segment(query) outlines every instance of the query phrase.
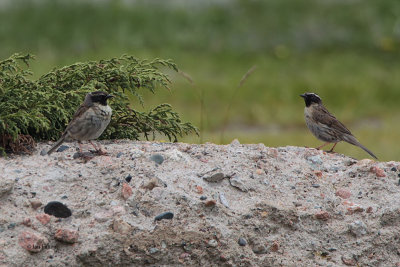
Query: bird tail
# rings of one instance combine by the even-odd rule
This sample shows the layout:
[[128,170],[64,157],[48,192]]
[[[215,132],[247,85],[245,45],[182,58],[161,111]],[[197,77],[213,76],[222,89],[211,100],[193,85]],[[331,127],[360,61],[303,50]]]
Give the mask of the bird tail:
[[361,148],[374,158],[377,159],[378,159],[373,153],[359,142],[354,136],[350,135],[346,135],[343,139],[345,141],[353,145],[357,146]]
[[65,140],[65,136],[62,136],[50,149],[47,153],[49,155],[55,151],[64,141]]

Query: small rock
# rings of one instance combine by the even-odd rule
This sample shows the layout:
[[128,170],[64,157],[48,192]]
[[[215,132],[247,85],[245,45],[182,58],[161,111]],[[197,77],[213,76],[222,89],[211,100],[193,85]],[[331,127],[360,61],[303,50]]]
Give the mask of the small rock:
[[317,188],[321,187],[320,186],[319,184],[312,184],[312,187]]
[[157,165],[161,165],[164,161],[164,157],[160,154],[155,154],[153,155],[149,158],[157,164]]
[[51,218],[48,214],[43,214],[45,213],[36,215],[36,219],[40,221],[42,225],[45,225],[49,223]]
[[23,218],[22,224],[28,227],[30,227],[32,224],[32,222],[30,218],[25,218],[24,220]]
[[17,223],[10,223],[7,227],[7,229],[14,229],[16,227]]
[[132,189],[129,184],[125,183],[124,182],[122,188],[121,192],[124,199],[127,200],[133,193]]
[[356,212],[363,212],[364,210],[365,209],[359,206],[353,206],[355,207],[351,207],[347,208],[347,209],[346,215],[351,215],[355,213]]
[[165,212],[155,217],[155,221],[159,221],[165,219],[171,219],[175,216],[174,215],[172,212]]
[[153,247],[149,249],[149,253],[152,254],[154,254],[158,252],[160,250],[158,249]]
[[154,189],[154,188],[159,186],[158,183],[158,182],[157,178],[152,178],[147,184],[143,185],[143,188],[150,190],[150,191]]
[[241,246],[246,246],[247,244],[247,243],[246,239],[245,239],[241,237],[240,237],[238,241],[238,244]]
[[237,146],[241,144],[240,143],[238,139],[234,139],[230,144],[233,146]]
[[10,193],[13,189],[15,182],[15,180],[13,179],[2,179],[4,178],[0,179],[0,198],[8,193]]
[[125,235],[132,231],[132,226],[126,222],[121,219],[115,219],[113,223],[113,230],[118,233]]
[[374,173],[374,175],[375,173],[377,177],[386,177],[386,175],[383,169],[380,168],[376,166],[372,166],[370,169],[370,172]]
[[396,172],[397,170],[397,168],[396,167],[393,167],[392,166],[391,171]]
[[132,179],[132,176],[129,174],[125,179],[125,180],[128,184]]
[[47,238],[41,235],[41,234],[24,231],[19,235],[18,240],[18,244],[23,248],[31,252],[40,252],[44,247],[48,245],[49,242]]
[[279,243],[277,241],[273,241],[275,242],[271,245],[270,250],[272,252],[277,252],[279,249]]
[[56,151],[57,152],[62,152],[70,148],[68,147],[70,146],[65,145],[61,145]]
[[347,199],[351,197],[351,192],[349,190],[342,188],[338,190],[337,190],[335,194],[335,195],[340,197],[344,199]]
[[114,216],[115,215],[120,215],[125,214],[125,208],[122,206],[113,206],[111,210],[112,210]]
[[44,212],[47,214],[52,215],[58,218],[66,218],[71,216],[72,214],[71,210],[65,205],[63,203],[56,201],[51,201],[53,202],[49,202],[44,208]]
[[342,255],[341,259],[344,264],[348,266],[356,266],[356,262],[355,259],[351,258],[346,258],[343,256]]
[[205,206],[208,207],[212,207],[216,205],[216,200],[210,200],[206,202],[205,201]]
[[320,171],[314,171],[314,174],[319,178],[321,178],[323,175],[324,174]]
[[196,189],[197,193],[199,194],[203,194],[203,187],[202,187],[198,185],[197,184]]
[[66,229],[57,229],[55,234],[54,235],[54,239],[67,243],[72,244],[78,242],[79,235],[78,231]]
[[102,211],[104,212],[99,212],[95,214],[94,215],[94,219],[98,222],[105,222],[112,218],[113,214],[111,211]]
[[329,219],[330,218],[330,214],[326,211],[320,211],[315,214],[315,218],[317,218],[317,219],[325,221]]
[[229,205],[223,193],[220,193],[219,195],[221,203],[226,207],[229,208]]
[[365,224],[361,221],[357,220],[348,225],[348,229],[350,233],[351,233],[357,237],[363,236],[363,235],[367,234],[367,228]]
[[55,233],[54,238],[59,241],[72,244],[72,243],[76,243],[78,241],[79,235],[78,231],[66,229],[57,229]]
[[211,239],[210,241],[209,239],[208,246],[213,247],[217,247],[218,245],[218,244],[217,240],[213,239]]
[[317,165],[321,165],[323,162],[320,156],[318,155],[314,155],[316,156],[311,156],[307,158],[307,161],[309,161],[309,163]]
[[206,200],[208,198],[206,196],[202,196],[201,195],[200,200]]
[[43,156],[47,155],[48,150],[44,149],[42,151],[41,149],[40,155]]
[[267,248],[264,244],[260,243],[255,243],[257,244],[253,244],[252,249],[252,251],[256,254],[263,254],[267,253]]
[[217,182],[222,181],[225,177],[224,173],[218,172],[213,174],[212,175],[203,177],[204,180],[208,182]]
[[118,152],[116,156],[118,158],[120,158],[123,154],[123,152]]
[[368,207],[366,210],[367,213],[372,213],[373,212],[373,208],[372,207]]
[[67,199],[69,197],[65,195],[60,198],[62,199]]
[[247,193],[248,189],[239,177],[235,176],[233,177],[229,179],[231,186],[232,186],[239,189],[240,190]]

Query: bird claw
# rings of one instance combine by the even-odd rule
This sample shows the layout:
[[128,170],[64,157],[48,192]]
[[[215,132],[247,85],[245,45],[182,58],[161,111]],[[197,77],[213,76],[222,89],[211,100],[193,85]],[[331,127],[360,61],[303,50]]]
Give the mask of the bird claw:
[[101,149],[101,148],[98,150],[96,150],[96,153],[99,155],[108,155],[108,152]]

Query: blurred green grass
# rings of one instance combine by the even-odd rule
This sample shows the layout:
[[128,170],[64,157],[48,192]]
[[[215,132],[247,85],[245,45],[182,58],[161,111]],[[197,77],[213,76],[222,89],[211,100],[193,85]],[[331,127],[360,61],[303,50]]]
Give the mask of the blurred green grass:
[[[126,53],[142,58],[171,58],[177,63],[179,68],[193,79],[194,84],[189,83],[181,74],[170,73],[173,80],[172,91],[160,90],[154,95],[144,92],[146,108],[162,102],[170,102],[183,118],[201,127],[202,133],[201,139],[195,136],[185,137],[182,141],[228,143],[236,137],[243,143],[264,143],[268,146],[280,146],[291,145],[315,147],[321,144],[306,129],[303,116],[304,102],[298,95],[306,91],[314,91],[320,95],[328,109],[350,128],[360,142],[369,148],[382,160],[400,160],[400,152],[397,145],[400,134],[399,118],[400,82],[400,1],[394,0],[378,1],[373,0],[355,1],[280,0],[262,1],[159,1],[153,0],[125,2],[121,1],[19,1],[0,4],[0,57],[4,58],[15,52],[29,52],[37,55],[37,61],[31,66],[37,77],[53,68],[80,61],[113,57]],[[336,151],[359,158],[369,156],[360,149],[347,144],[339,144]],[[241,77],[255,64],[258,68],[250,75],[232,99]],[[232,105],[226,123],[224,119],[228,105]],[[201,98],[205,108],[201,109]],[[134,99],[132,104],[139,105]],[[220,133],[225,129],[223,138]]]

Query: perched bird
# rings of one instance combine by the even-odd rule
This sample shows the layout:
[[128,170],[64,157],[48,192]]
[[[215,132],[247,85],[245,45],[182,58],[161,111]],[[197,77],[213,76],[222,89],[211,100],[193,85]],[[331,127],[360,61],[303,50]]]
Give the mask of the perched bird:
[[321,99],[317,94],[313,93],[305,93],[299,96],[304,97],[305,104],[304,115],[307,126],[314,136],[326,143],[316,149],[320,149],[330,143],[334,143],[333,148],[328,152],[332,152],[337,143],[341,141],[344,141],[361,148],[377,160],[377,157],[368,149],[361,144],[344,125],[331,114],[324,106]]
[[87,93],[83,104],[78,109],[59,140],[53,145],[47,153],[49,155],[53,152],[65,141],[71,141],[76,140],[79,142],[80,152],[82,152],[81,141],[89,141],[98,153],[104,154],[100,147],[97,149],[91,140],[97,139],[103,132],[108,125],[111,119],[112,111],[111,107],[107,105],[107,100],[114,96],[102,91]]

